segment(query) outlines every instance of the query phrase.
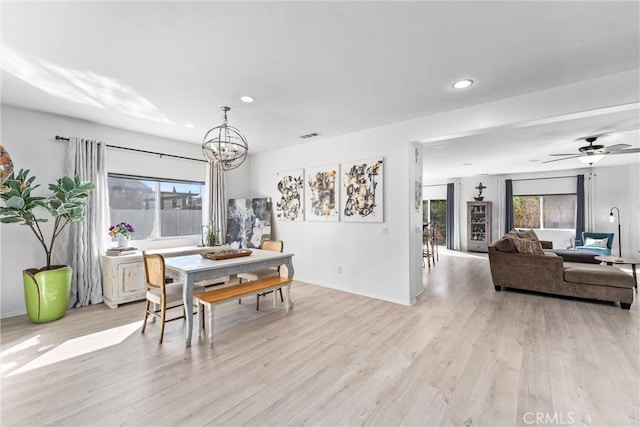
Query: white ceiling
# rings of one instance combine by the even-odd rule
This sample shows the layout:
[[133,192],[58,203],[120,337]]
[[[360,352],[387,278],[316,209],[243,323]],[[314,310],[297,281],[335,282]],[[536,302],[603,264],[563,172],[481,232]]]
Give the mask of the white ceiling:
[[[142,2],[2,2],[2,103],[80,118],[93,122],[199,144],[208,129],[221,123],[220,106],[230,105],[229,122],[246,134],[252,153],[300,143],[299,135],[317,131],[324,138],[558,86],[640,67],[640,10],[638,2]],[[456,176],[505,172],[505,165],[516,171],[569,166],[528,162],[554,152],[571,152],[581,145],[573,140],[604,128],[609,132],[628,131],[610,143],[625,142],[638,147],[638,114],[626,112],[601,116],[598,123],[584,119],[505,130],[428,144],[427,168],[437,174],[451,174],[451,164],[473,163]],[[465,91],[455,91],[450,84],[468,76],[477,83]],[[607,156],[601,163],[632,160],[636,155]],[[243,95],[255,96],[257,102],[245,105],[238,99]],[[518,154],[512,159],[504,159],[505,149]],[[184,127],[185,122],[197,125],[193,130]],[[433,145],[447,146],[431,150]]]

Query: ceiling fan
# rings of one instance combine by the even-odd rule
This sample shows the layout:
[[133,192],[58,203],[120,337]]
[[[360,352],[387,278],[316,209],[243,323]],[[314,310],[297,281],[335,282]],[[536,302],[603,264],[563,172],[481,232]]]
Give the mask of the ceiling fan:
[[600,135],[581,138],[578,141],[584,140],[589,144],[578,148],[579,154],[572,153],[570,154],[565,153],[561,154],[550,154],[550,156],[563,156],[563,158],[544,161],[543,163],[549,163],[573,158],[577,158],[584,163],[592,164],[602,159],[605,155],[616,154],[640,153],[640,149],[634,148],[629,149],[630,145],[628,144],[617,144],[609,146],[605,146],[601,144],[594,144]]

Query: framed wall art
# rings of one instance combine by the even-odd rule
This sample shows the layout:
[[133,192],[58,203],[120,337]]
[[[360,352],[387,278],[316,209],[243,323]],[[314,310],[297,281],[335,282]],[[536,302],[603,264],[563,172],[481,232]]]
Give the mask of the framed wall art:
[[382,157],[345,163],[341,164],[341,211],[343,222],[383,222],[384,191],[383,184],[384,171]]
[[304,201],[304,169],[288,171],[278,173],[278,178],[277,189],[279,196],[276,205],[276,218],[280,221],[304,221],[304,215],[303,205]]
[[263,240],[267,239],[271,239],[272,212],[272,205],[271,198],[255,198],[251,199],[230,199],[228,211],[226,243],[233,248],[259,248]]
[[336,222],[339,220],[339,207],[338,203],[339,189],[339,164],[328,165],[328,166],[308,168],[306,170],[305,206],[306,220]]

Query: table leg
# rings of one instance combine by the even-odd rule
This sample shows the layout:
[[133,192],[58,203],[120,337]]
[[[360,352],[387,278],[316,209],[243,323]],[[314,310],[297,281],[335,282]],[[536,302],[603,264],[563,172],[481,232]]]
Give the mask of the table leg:
[[[290,283],[287,287],[286,294],[286,301],[285,299],[286,307],[286,311],[288,314],[289,309],[293,308],[294,303],[293,302],[290,296],[290,289],[291,285]],[[294,275],[294,269],[291,257],[289,257],[285,265],[286,265],[288,273],[288,277],[289,279],[293,279]]]
[[186,347],[190,347],[191,343],[193,327],[193,298],[194,276],[189,274],[187,274],[185,279],[183,289],[183,301],[186,315],[187,327],[186,343],[185,344]]
[[209,304],[208,308],[209,318],[209,336],[210,346],[214,345],[213,344],[214,324],[214,306],[213,304]]

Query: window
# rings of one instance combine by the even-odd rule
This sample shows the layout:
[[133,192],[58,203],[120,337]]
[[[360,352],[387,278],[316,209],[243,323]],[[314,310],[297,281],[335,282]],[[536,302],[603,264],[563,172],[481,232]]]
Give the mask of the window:
[[516,228],[537,229],[575,229],[576,225],[577,198],[576,194],[563,194],[559,195],[539,195],[513,196],[514,214],[514,224]]
[[446,245],[446,217],[447,211],[446,204],[446,200],[426,199],[428,200],[423,200],[423,223],[426,224],[432,222],[436,223],[437,237],[437,242],[441,245]]
[[110,213],[110,224],[116,224],[120,222],[126,222],[132,225],[135,231],[131,237],[135,240],[154,239],[164,237],[192,236],[201,234],[202,216],[202,196],[205,184],[201,182],[175,181],[110,174],[108,178]]

